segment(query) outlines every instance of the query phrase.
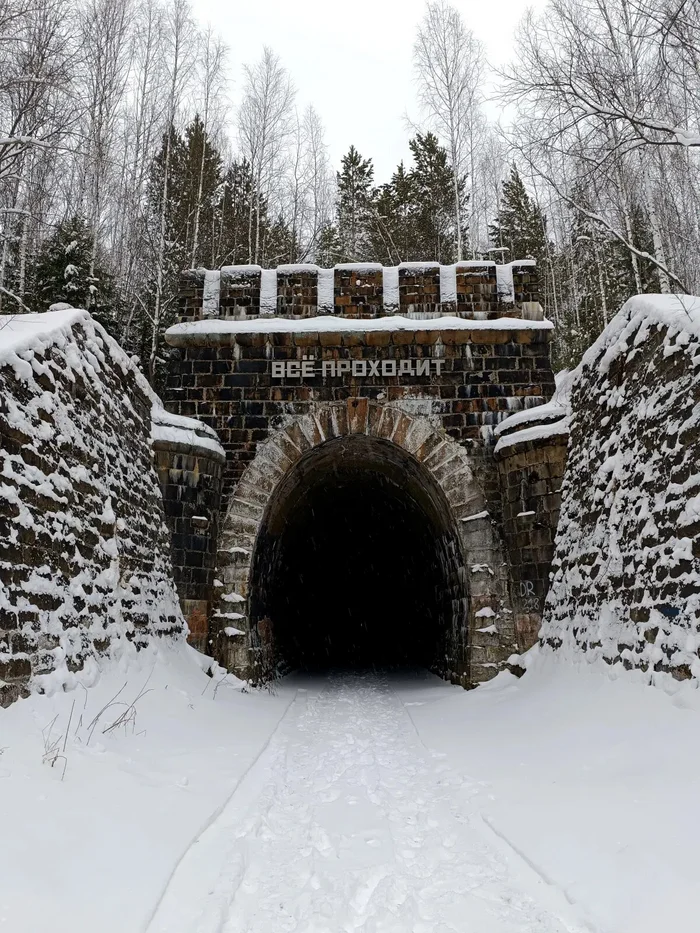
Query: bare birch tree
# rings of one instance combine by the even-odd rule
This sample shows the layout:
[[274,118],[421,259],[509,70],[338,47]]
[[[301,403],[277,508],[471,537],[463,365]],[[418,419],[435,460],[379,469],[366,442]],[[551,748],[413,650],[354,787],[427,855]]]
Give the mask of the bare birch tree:
[[81,147],[85,156],[84,191],[80,201],[86,200],[86,214],[93,232],[90,274],[94,275],[96,255],[102,229],[102,220],[107,198],[105,188],[115,173],[114,148],[119,115],[126,90],[129,66],[128,55],[130,17],[132,13],[131,0],[90,0],[80,11],[82,34],[80,57],[84,70],[83,86],[87,93],[84,136]]
[[[504,74],[505,97],[520,108],[513,140],[523,159],[578,211],[587,215],[627,247],[632,257],[648,259],[656,265],[661,292],[687,287],[696,275],[672,268],[669,227],[664,228],[663,216],[678,184],[687,189],[691,178],[697,176],[698,164],[689,154],[696,144],[693,119],[697,120],[700,83],[685,59],[689,53],[669,40],[669,23],[674,22],[670,7],[658,22],[645,0],[552,0],[540,16],[529,13],[520,29],[518,61]],[[605,193],[603,203],[594,207],[581,203],[565,185],[556,167],[560,159],[574,168],[573,174],[593,190]],[[652,234],[653,250],[639,249],[631,225],[631,204],[642,204]],[[686,153],[686,178],[680,162],[669,154],[675,149]],[[698,0],[688,0],[687,5],[698,9]]]
[[167,61],[168,82],[167,113],[165,128],[165,152],[160,199],[158,242],[156,254],[156,274],[154,307],[152,325],[152,336],[148,368],[151,381],[155,374],[156,358],[159,344],[164,295],[166,248],[166,233],[172,150],[172,139],[183,88],[192,65],[192,44],[194,36],[194,26],[187,0],[172,0],[166,16],[168,54]]
[[454,175],[454,206],[456,251],[458,260],[464,259],[463,229],[464,219],[460,193],[460,179],[473,163],[478,104],[484,65],[483,49],[480,43],[466,27],[459,12],[444,0],[436,0],[427,4],[426,12],[420,24],[413,51],[414,66],[418,83],[418,97],[426,122],[447,147]]
[[224,71],[226,56],[226,47],[214,34],[210,26],[199,38],[199,49],[197,75],[196,79],[201,103],[201,114],[203,129],[203,140],[198,179],[198,190],[196,199],[192,241],[191,264],[193,268],[197,265],[199,245],[199,236],[203,183],[206,161],[208,140],[212,127],[212,120],[216,115],[221,103],[223,93]]
[[287,70],[282,66],[279,57],[266,45],[261,58],[256,64],[244,66],[244,89],[238,116],[239,139],[242,155],[250,162],[256,187],[250,207],[249,228],[249,263],[258,262],[260,257],[260,228],[262,199],[270,195],[272,181],[283,174],[283,158],[293,130],[292,120],[295,90]]
[[114,261],[127,310],[124,332],[125,341],[129,342],[133,320],[137,312],[146,313],[141,292],[148,277],[155,244],[151,240],[145,210],[149,164],[166,120],[165,106],[168,85],[165,66],[166,52],[166,31],[165,12],[156,0],[142,0],[134,11],[130,53],[131,57],[130,86],[122,121],[122,136],[121,143],[123,168],[119,195],[118,234]]
[[288,203],[285,210],[291,232],[293,255],[289,256],[290,261],[305,261],[314,254],[320,233],[333,216],[332,176],[322,121],[313,106],[308,106],[301,117],[297,112],[287,160],[287,172]]
[[69,94],[72,77],[71,64],[76,45],[71,10],[66,0],[45,0],[37,5],[26,0],[0,0],[0,308],[3,296],[11,299],[17,307],[25,307],[22,299],[23,283],[19,295],[6,287],[6,273],[13,240],[17,237],[22,281],[24,277],[29,227],[28,200],[33,193],[29,187],[32,167],[42,161],[55,159],[57,147],[71,129],[76,113]]

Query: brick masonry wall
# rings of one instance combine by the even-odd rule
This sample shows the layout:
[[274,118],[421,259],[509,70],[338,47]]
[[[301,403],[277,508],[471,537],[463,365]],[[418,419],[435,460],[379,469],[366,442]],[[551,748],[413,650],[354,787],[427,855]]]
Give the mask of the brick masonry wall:
[[528,263],[512,263],[512,270],[514,301],[516,306],[528,302],[538,302],[540,297],[539,290],[539,273],[533,261]]
[[[261,280],[261,271],[258,267],[225,267],[221,270],[219,312],[222,317],[242,317],[260,314]],[[204,284],[203,273],[199,269],[192,274],[197,292],[201,281],[202,297]]]
[[[228,457],[223,492],[226,499],[253,457],[258,444],[288,416],[302,414],[313,404],[328,403],[354,397],[405,401],[406,406],[436,417],[448,435],[475,452],[479,472],[487,474],[491,500],[499,498],[496,462],[482,455],[492,427],[509,413],[541,403],[551,396],[554,384],[549,357],[549,330],[512,329],[434,330],[328,333],[288,333],[219,335],[217,346],[202,346],[186,339],[167,337],[173,348],[171,369],[165,392],[169,411],[198,419],[215,429]],[[379,375],[352,376],[348,374],[287,381],[272,379],[272,361],[302,360],[307,356],[317,361],[345,362],[350,368],[354,362],[379,362]],[[431,373],[410,378],[380,374],[382,362],[399,368],[402,361],[429,360]],[[435,360],[441,361],[441,376],[436,375]]]
[[499,305],[496,275],[496,267],[490,263],[479,266],[472,265],[466,266],[457,266],[456,273],[456,293],[457,299],[456,312],[462,316],[469,318],[480,318],[491,319],[501,316],[505,310]]
[[568,433],[553,433],[537,438],[509,444],[497,455],[500,479],[504,537],[507,545],[511,569],[511,588],[516,638],[520,652],[525,651],[537,643],[547,591],[561,504],[561,487],[567,459]]
[[651,680],[700,678],[700,511],[698,501],[700,446],[700,391],[697,372],[700,344],[696,321],[672,296],[646,296],[630,300],[587,354],[573,384],[569,460],[562,488],[562,508],[553,564],[553,577],[545,608],[541,637],[543,644],[574,658],[598,659],[648,672]]
[[[179,634],[184,626],[172,580],[168,538],[158,483],[151,463],[150,430],[153,396],[127,356],[85,312],[69,312],[72,318],[53,335],[13,354],[0,367],[0,703],[4,706],[33,689],[50,690],[72,685],[83,672],[94,677],[94,659],[102,654],[146,646],[153,634]],[[33,317],[39,337],[42,322],[51,329],[52,313]]]
[[352,318],[372,318],[381,316],[383,312],[383,270],[381,266],[372,264],[356,268],[351,265],[337,266],[334,272],[334,299],[335,313]]
[[166,521],[170,531],[171,550],[174,578],[183,612],[189,628],[188,641],[201,652],[212,653],[209,641],[209,624],[215,593],[214,586],[220,514],[222,477],[225,458],[206,447],[198,447],[196,442],[184,439],[180,441],[172,439],[154,441],[154,463],[162,491]]
[[316,315],[318,308],[318,273],[310,268],[280,267],[277,272],[277,313],[283,316],[294,317],[308,317]]
[[204,284],[205,274],[203,270],[190,270],[180,275],[178,293],[178,320],[182,322],[193,321],[201,319],[203,315],[204,291]]
[[440,283],[440,265],[431,266],[420,266],[416,268],[399,268],[398,274],[399,290],[399,310],[401,314],[432,314],[439,310],[441,300]]

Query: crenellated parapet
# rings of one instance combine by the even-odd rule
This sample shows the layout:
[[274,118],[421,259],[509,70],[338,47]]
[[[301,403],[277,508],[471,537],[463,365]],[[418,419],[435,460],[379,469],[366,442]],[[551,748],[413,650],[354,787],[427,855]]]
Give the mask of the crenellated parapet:
[[504,265],[479,260],[447,265],[432,263],[404,263],[394,267],[384,267],[376,263],[348,263],[325,269],[312,264],[281,265],[276,269],[266,270],[256,265],[226,266],[218,270],[191,269],[181,275],[179,316],[181,321],[195,321],[213,317],[245,319],[271,315],[293,319],[335,314],[346,317],[371,319],[395,314],[418,318],[429,318],[448,314],[474,320],[490,320],[503,317],[541,319],[538,274],[534,260],[520,260]]

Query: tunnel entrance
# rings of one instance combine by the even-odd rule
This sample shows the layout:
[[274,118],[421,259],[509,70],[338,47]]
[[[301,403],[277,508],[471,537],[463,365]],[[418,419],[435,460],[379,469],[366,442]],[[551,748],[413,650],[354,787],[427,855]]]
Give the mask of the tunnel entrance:
[[463,639],[468,605],[460,547],[453,518],[443,493],[427,469],[394,443],[361,435],[352,435],[323,442],[300,459],[280,483],[271,500],[257,538],[251,577],[251,619],[254,636],[286,668],[372,668],[405,665],[428,667],[440,671],[449,648]]

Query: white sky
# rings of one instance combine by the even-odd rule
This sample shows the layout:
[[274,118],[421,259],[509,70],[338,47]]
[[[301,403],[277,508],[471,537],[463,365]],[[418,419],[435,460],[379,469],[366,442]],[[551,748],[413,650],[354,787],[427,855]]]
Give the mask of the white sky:
[[[201,25],[213,23],[230,50],[232,85],[230,92],[234,103],[239,97],[241,82],[241,64],[258,59],[263,43],[273,47],[296,83],[299,110],[312,103],[322,116],[334,169],[352,142],[364,157],[374,158],[376,183],[386,181],[401,158],[409,160],[408,140],[410,135],[403,115],[417,116],[411,58],[416,26],[424,11],[424,0],[352,0],[341,3],[336,0],[247,0],[239,5],[228,0],[193,0],[194,12]],[[513,33],[528,5],[541,6],[541,1],[515,0],[451,0],[461,12],[467,26],[484,42],[490,62],[497,64],[507,62],[513,50]],[[489,107],[491,117],[498,113]]]

